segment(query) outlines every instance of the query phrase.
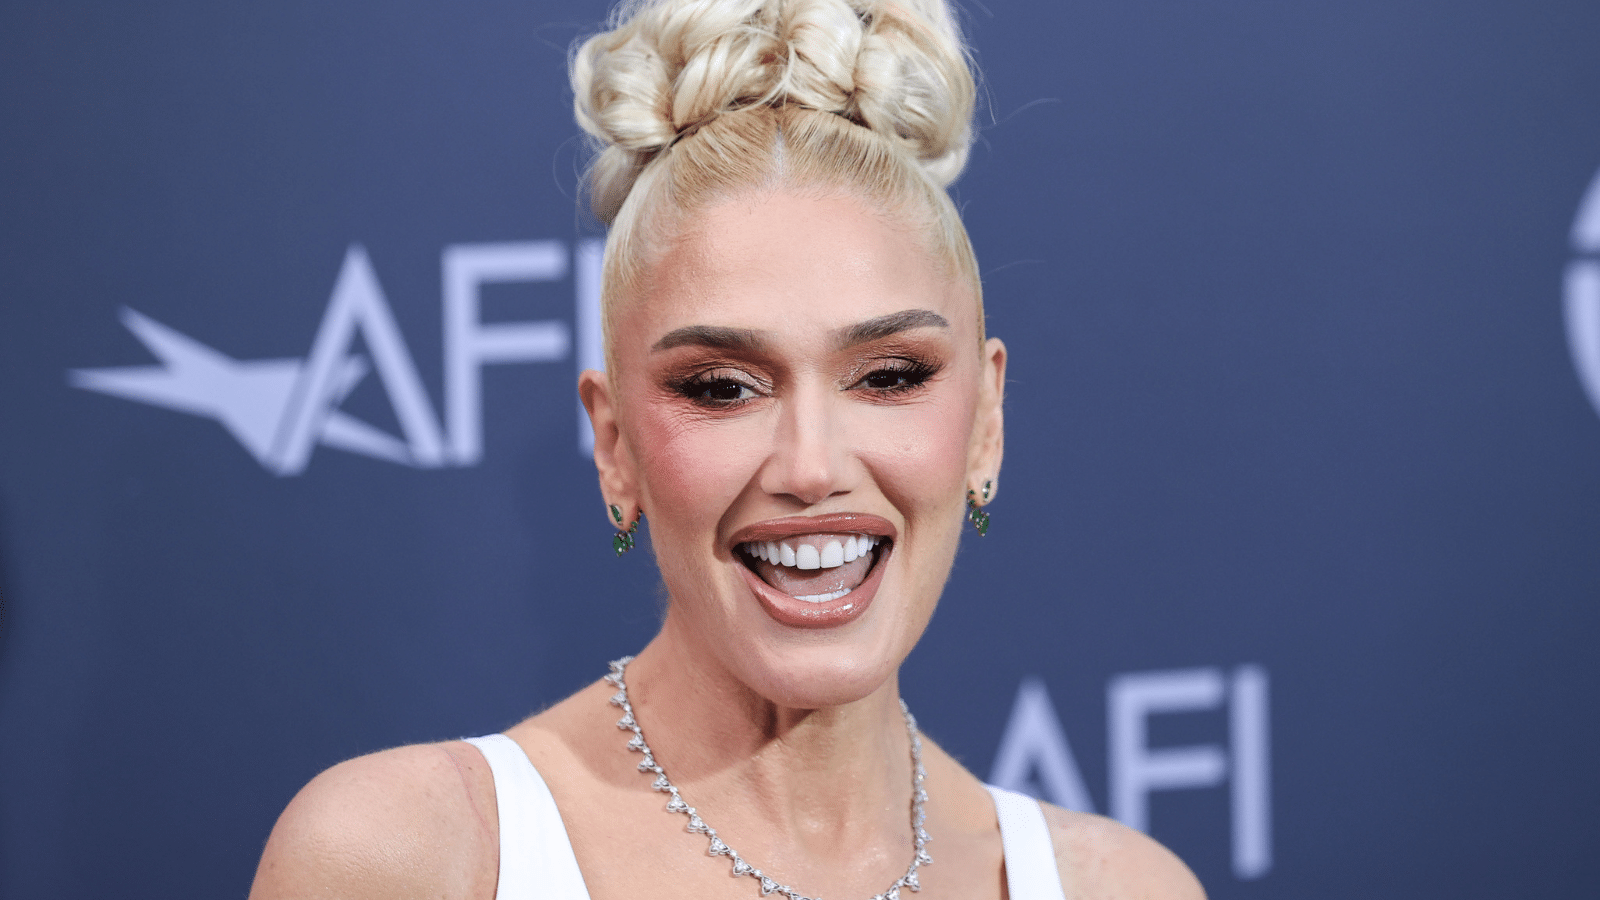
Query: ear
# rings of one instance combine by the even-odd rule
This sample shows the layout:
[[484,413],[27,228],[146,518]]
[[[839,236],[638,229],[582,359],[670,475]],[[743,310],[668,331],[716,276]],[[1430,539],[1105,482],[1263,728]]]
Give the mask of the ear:
[[993,481],[996,486],[988,499],[992,500],[998,489],[998,479],[1003,453],[1003,406],[1006,363],[1006,349],[1001,339],[990,337],[985,342],[980,370],[980,392],[968,465],[969,487],[978,491],[986,480]]
[[[586,369],[579,377],[579,394],[590,420],[594,435],[593,457],[598,472],[599,484],[605,504],[621,506],[624,517],[631,519],[634,507],[640,500],[638,493],[637,465],[620,429],[610,381],[604,372]],[[617,527],[608,508],[605,513],[608,524]]]

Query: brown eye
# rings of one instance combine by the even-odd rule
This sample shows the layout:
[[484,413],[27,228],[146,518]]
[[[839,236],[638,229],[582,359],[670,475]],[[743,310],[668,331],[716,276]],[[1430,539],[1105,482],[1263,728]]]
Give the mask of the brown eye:
[[862,382],[865,386],[877,390],[891,390],[905,386],[909,382],[905,372],[894,370],[881,370],[872,373],[865,377]]
[[937,373],[940,367],[917,360],[905,359],[873,370],[859,380],[854,387],[883,395],[895,395],[914,391],[920,388]]
[[710,408],[731,408],[761,396],[758,388],[739,373],[724,369],[704,372],[677,382],[672,386],[676,393],[695,404]]
[[734,381],[720,381],[707,384],[701,389],[699,397],[720,402],[732,402],[752,398],[755,394],[747,387]]

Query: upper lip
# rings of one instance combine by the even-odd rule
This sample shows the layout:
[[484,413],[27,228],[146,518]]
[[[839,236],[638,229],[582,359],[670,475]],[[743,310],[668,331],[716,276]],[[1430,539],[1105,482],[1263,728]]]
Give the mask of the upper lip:
[[847,512],[813,516],[793,516],[773,519],[746,526],[733,534],[734,545],[760,541],[773,541],[804,534],[863,534],[894,539],[897,533],[893,524],[883,517],[871,514]]

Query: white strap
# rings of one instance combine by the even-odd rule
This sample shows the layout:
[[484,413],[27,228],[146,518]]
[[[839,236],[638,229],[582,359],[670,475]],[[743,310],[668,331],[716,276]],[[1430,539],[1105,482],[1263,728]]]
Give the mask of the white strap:
[[490,765],[494,781],[499,828],[499,864],[496,900],[590,900],[568,836],[554,799],[541,776],[516,741],[502,734],[464,739],[480,751]]
[[1066,900],[1048,825],[1038,802],[1030,797],[992,786],[987,786],[996,807],[1002,839],[1009,900]]
[[[500,840],[498,882],[495,900],[590,900],[565,827],[549,789],[518,743],[503,734],[464,739],[478,749],[490,765],[495,787]],[[1036,799],[987,785],[996,807],[1002,839],[1008,890],[1011,900],[1065,900],[1048,825]]]

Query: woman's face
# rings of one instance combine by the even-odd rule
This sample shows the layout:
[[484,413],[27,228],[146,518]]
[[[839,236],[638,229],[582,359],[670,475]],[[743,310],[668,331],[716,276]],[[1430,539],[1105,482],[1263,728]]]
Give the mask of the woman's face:
[[613,319],[614,380],[589,372],[582,390],[595,419],[602,486],[611,502],[636,503],[648,516],[652,543],[670,598],[666,633],[699,663],[730,674],[772,702],[806,709],[863,698],[891,677],[924,629],[945,583],[960,536],[967,490],[996,475],[1000,459],[1000,401],[1005,349],[993,338],[980,347],[977,303],[970,288],[931,256],[919,235],[845,193],[813,197],[781,191],[753,193],[701,212],[652,262],[637,296],[623,300]]

